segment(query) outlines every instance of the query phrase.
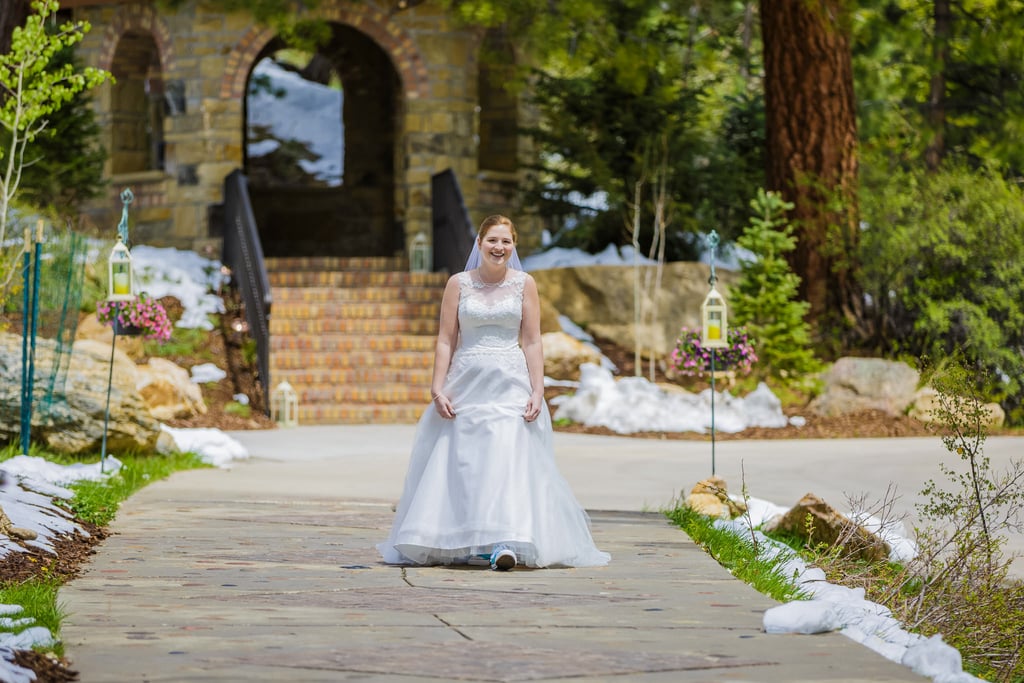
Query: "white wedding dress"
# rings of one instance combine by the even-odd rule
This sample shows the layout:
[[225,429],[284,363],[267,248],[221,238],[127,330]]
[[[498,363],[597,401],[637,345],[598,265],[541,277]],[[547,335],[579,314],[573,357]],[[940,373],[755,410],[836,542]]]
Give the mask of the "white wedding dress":
[[460,295],[458,314],[460,339],[447,375],[444,392],[452,401],[456,417],[445,421],[430,405],[419,421],[403,491],[389,537],[377,547],[386,563],[428,565],[462,563],[472,556],[489,554],[497,543],[513,548],[520,567],[597,566],[608,564],[611,555],[596,549],[590,531],[590,520],[556,466],[553,453],[551,417],[545,405],[536,421],[528,423],[522,417],[531,392],[525,356],[519,344],[525,273],[510,269],[502,285],[490,286],[475,282],[467,271],[459,274]]

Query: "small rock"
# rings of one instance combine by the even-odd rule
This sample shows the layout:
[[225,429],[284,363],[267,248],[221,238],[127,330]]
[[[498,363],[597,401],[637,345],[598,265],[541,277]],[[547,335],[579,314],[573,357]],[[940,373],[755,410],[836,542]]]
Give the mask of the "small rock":
[[686,498],[686,505],[700,514],[729,520],[746,512],[746,506],[742,502],[738,502],[729,497],[725,480],[718,476],[714,475],[697,483]]

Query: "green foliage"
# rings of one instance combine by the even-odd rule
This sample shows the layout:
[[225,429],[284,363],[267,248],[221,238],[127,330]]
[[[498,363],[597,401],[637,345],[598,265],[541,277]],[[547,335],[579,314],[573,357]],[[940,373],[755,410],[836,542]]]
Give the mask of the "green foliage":
[[[950,34],[944,45],[947,51],[945,70],[945,146],[950,153],[967,155],[980,165],[990,163],[1006,171],[1009,178],[1024,171],[1024,148],[1018,142],[1024,135],[1024,38],[1020,21],[1024,8],[1019,0],[1003,1],[986,0],[966,3],[950,2],[951,17]],[[919,160],[931,138],[927,117],[930,104],[930,81],[936,71],[934,3],[917,0],[872,0],[860,3],[853,29],[854,68],[860,107],[860,139]]]
[[991,169],[972,170],[965,163],[949,162],[932,175],[917,169],[907,170],[869,157],[862,166],[861,213],[864,226],[860,242],[860,285],[867,296],[862,333],[865,349],[886,354],[938,358],[949,357],[958,352],[975,367],[987,371],[979,375],[984,396],[1001,403],[1011,424],[1024,424],[1024,231],[1024,191]]
[[921,492],[915,533],[918,555],[901,566],[888,563],[870,567],[844,565],[835,558],[825,558],[827,572],[865,586],[867,598],[888,607],[908,629],[927,635],[939,633],[964,656],[968,668],[988,680],[1017,681],[1024,679],[1024,583],[1008,576],[1013,557],[1002,553],[1008,533],[1019,529],[1024,498],[1024,461],[1012,461],[1005,471],[995,471],[982,450],[987,436],[984,418],[988,415],[977,389],[979,385],[974,371],[958,363],[949,363],[939,370],[929,370],[930,383],[938,391],[938,405],[932,416],[942,428],[942,443],[958,463],[954,466],[939,464],[945,481],[929,480]]
[[[920,493],[914,535],[918,554],[907,562],[858,562],[825,546],[809,548],[811,562],[823,569],[831,582],[865,589],[866,598],[887,607],[906,628],[926,636],[941,633],[948,644],[961,651],[966,669],[988,680],[1024,681],[1024,584],[1008,575],[1014,557],[1002,554],[1008,533],[1019,530],[1021,508],[1024,503],[1024,461],[1012,461],[1005,471],[995,471],[984,454],[986,409],[976,388],[980,385],[973,370],[957,362],[946,362],[942,368],[921,368],[938,394],[938,404],[931,417],[940,425],[943,444],[957,462],[954,466],[939,463],[943,481],[929,480]],[[854,505],[886,526],[896,521],[891,514],[896,498],[893,485],[875,510],[867,511],[862,502]]]
[[[26,146],[36,140],[47,127],[52,117],[79,93],[97,86],[109,77],[109,73],[93,68],[78,69],[70,60],[58,67],[55,63],[58,54],[79,42],[90,27],[87,22],[69,22],[52,31],[47,26],[59,8],[58,0],[33,0],[31,13],[22,27],[15,28],[12,33],[10,51],[0,55],[0,148],[4,162],[0,172],[0,243],[5,245],[9,210],[17,194],[25,165],[32,160],[26,158]],[[16,269],[0,265],[0,304],[6,299],[8,287]],[[12,249],[4,252],[16,257],[18,252]]]
[[249,418],[251,415],[251,406],[247,404],[243,404],[235,401],[232,401],[225,404],[224,409],[226,413],[238,416],[244,418]]
[[791,386],[806,385],[810,376],[821,370],[821,363],[814,357],[809,324],[804,320],[810,304],[798,299],[799,278],[792,270],[785,257],[797,245],[792,226],[785,219],[785,213],[793,208],[793,204],[784,201],[778,193],[759,189],[756,198],[750,202],[753,214],[747,227],[737,241],[738,245],[752,253],[754,258],[742,260],[740,278],[729,290],[731,316],[733,324],[746,326],[752,338],[756,340],[761,372]]
[[168,341],[160,342],[145,342],[144,351],[147,356],[168,358],[179,357],[198,357],[208,360],[214,360],[213,355],[205,346],[208,334],[204,329],[173,327],[171,337]]
[[667,517],[686,532],[692,540],[707,551],[737,578],[746,582],[760,592],[782,602],[803,598],[803,593],[796,588],[791,577],[787,576],[779,569],[788,558],[783,552],[771,559],[766,559],[749,539],[744,538],[729,530],[717,528],[709,517],[701,515],[685,505],[680,505],[666,512]]
[[[694,257],[697,231],[716,229],[728,239],[735,235],[744,200],[764,180],[761,148],[763,112],[758,92],[759,79],[750,67],[758,50],[751,46],[748,3],[706,4],[683,0],[572,0],[555,5],[537,0],[518,0],[506,3],[489,0],[456,0],[450,3],[460,18],[474,25],[499,26],[531,57],[530,94],[539,122],[524,131],[535,140],[541,161],[531,176],[526,200],[553,225],[556,245],[578,247],[594,252],[610,244],[631,243],[634,189],[639,181],[647,183],[641,201],[644,226],[654,214],[654,176],[663,158],[668,162],[662,174],[671,199],[666,209],[668,261]],[[647,244],[652,233],[648,226],[637,241]]]
[[243,363],[249,367],[256,367],[258,360],[258,348],[256,340],[250,337],[247,337],[242,340],[241,347],[241,351]]
[[[24,159],[29,162],[23,169],[19,196],[22,201],[41,211],[53,211],[59,220],[71,222],[77,217],[77,208],[83,202],[99,195],[104,188],[103,167],[107,156],[106,151],[98,142],[100,131],[87,91],[82,91],[49,117],[49,126],[25,148]],[[72,49],[66,48],[56,53],[48,68],[52,71],[62,69],[67,63],[79,70]],[[2,164],[5,150],[0,148],[0,162]]]

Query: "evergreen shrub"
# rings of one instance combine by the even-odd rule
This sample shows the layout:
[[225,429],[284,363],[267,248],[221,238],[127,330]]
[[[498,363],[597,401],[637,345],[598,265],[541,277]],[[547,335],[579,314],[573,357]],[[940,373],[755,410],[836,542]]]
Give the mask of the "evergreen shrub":
[[987,400],[1001,402],[1010,424],[1024,424],[1024,233],[1024,190],[992,169],[975,169],[953,160],[931,174],[922,169],[893,168],[867,160],[862,170],[861,195],[860,284],[865,294],[865,336],[874,353],[941,359],[960,354],[985,378],[979,388]]
[[794,207],[777,193],[759,189],[756,196],[750,203],[753,213],[737,244],[753,254],[752,258],[741,259],[740,278],[729,290],[730,323],[745,327],[752,338],[757,340],[757,351],[763,375],[779,379],[783,385],[809,388],[815,375],[821,370],[822,364],[814,355],[809,324],[804,319],[810,304],[798,298],[799,276],[794,273],[784,256],[797,245],[792,229],[784,214]]

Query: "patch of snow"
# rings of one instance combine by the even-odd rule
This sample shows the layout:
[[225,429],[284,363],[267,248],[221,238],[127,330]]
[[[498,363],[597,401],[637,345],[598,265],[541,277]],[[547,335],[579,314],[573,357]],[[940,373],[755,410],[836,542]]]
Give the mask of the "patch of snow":
[[226,377],[227,373],[212,363],[197,364],[191,368],[191,381],[198,384],[209,382],[217,382]]

